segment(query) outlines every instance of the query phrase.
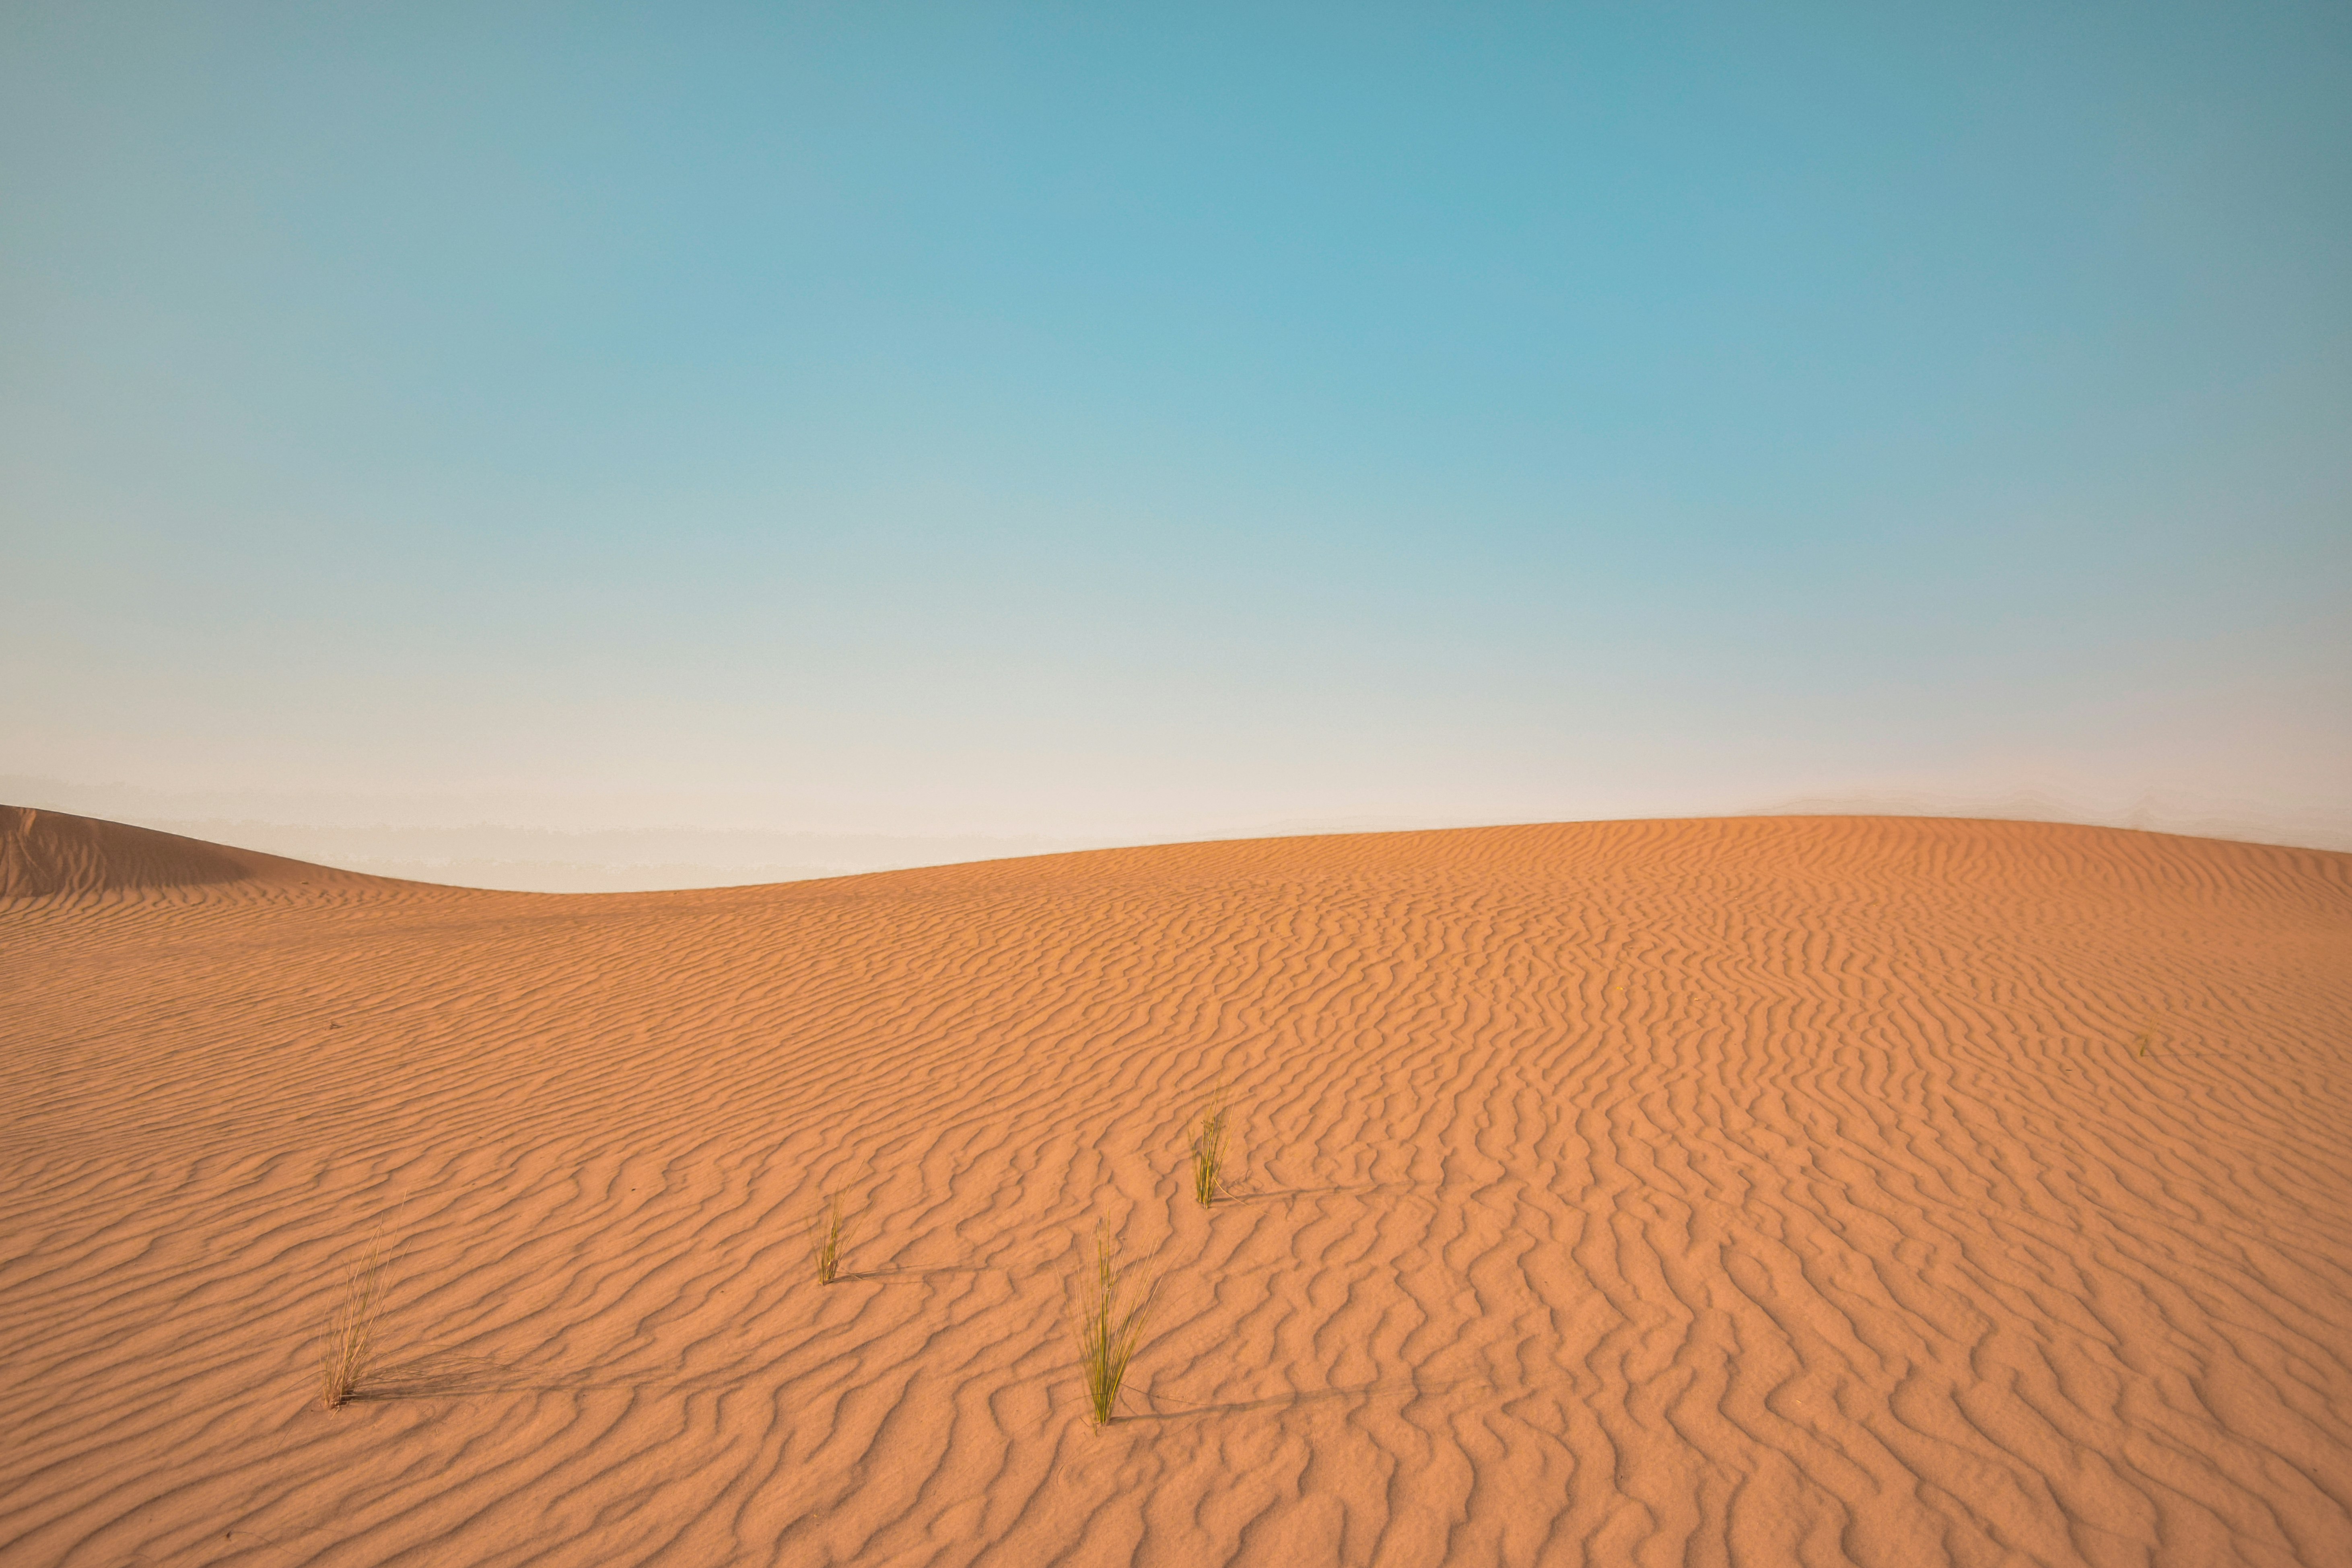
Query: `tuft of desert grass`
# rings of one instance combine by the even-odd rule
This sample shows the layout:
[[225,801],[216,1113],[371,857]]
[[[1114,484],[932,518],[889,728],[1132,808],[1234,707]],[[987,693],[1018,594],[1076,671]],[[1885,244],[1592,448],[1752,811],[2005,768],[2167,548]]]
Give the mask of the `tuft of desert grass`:
[[825,1212],[814,1229],[814,1248],[817,1277],[822,1285],[830,1285],[839,1278],[841,1259],[848,1231],[849,1220],[843,1208],[840,1196],[836,1194],[828,1198]]
[[354,1398],[374,1359],[376,1327],[382,1306],[382,1246],[373,1247],[364,1261],[349,1271],[342,1304],[330,1321],[320,1370],[323,1407],[332,1411]]
[[1118,1402],[1131,1362],[1139,1346],[1151,1292],[1148,1280],[1139,1286],[1129,1282],[1114,1261],[1114,1248],[1100,1226],[1096,1232],[1094,1269],[1082,1289],[1082,1313],[1076,1336],[1093,1425],[1099,1428],[1115,1419]]
[[1224,1186],[1227,1152],[1228,1113],[1225,1090],[1221,1087],[1212,1093],[1191,1143],[1192,1190],[1196,1200],[1204,1209],[1213,1206]]

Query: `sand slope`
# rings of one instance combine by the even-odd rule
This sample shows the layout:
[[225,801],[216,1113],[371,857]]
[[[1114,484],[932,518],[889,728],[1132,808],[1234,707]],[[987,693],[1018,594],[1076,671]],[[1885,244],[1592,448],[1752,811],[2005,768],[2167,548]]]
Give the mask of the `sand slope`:
[[352,882],[353,874],[257,852],[68,814],[0,805],[0,900],[72,894],[138,892],[246,881],[310,884]]
[[[1776,818],[1581,825],[1213,844],[1081,854],[754,889],[602,896],[489,894],[337,877],[210,880],[136,868],[145,837],[96,834],[82,891],[1,901],[0,1558],[14,1564],[1433,1563],[2352,1563],[2352,856],[2011,821]],[[1160,1283],[1126,1421],[1088,1429],[1066,1329],[1082,1242],[1099,1221]],[[376,1237],[399,1247],[373,1398],[319,1410],[313,1366],[343,1269]],[[1245,1194],[1205,1215],[1181,1189],[1186,1118],[1220,1078],[1234,1088]],[[858,1205],[847,1280],[816,1286],[803,1231],[828,1188]]]

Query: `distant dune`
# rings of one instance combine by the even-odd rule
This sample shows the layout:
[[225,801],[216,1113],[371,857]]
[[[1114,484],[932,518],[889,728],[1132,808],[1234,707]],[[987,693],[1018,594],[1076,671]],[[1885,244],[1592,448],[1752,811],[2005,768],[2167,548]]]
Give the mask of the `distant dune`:
[[[2016,821],[1804,816],[1602,823],[1223,842],[1057,855],[735,889],[582,895],[496,893],[382,880],[87,818],[0,808],[0,1560],[12,1564],[813,1564],[2352,1563],[2352,855]],[[1071,1341],[1072,1293],[1097,1225],[1158,1287],[1120,1420],[1089,1426]],[[348,1270],[379,1240],[390,1254],[380,1363],[350,1405],[320,1407],[317,1361]],[[1241,1170],[1234,1196],[1204,1213],[1182,1180],[1189,1121],[1218,1084],[1230,1089]],[[807,1230],[832,1193],[852,1215],[843,1279],[816,1283]]]
[[301,884],[347,884],[369,879],[309,863],[152,830],[50,811],[0,805],[0,899],[162,889],[247,881]]
[[[590,823],[635,812],[652,822],[695,807],[677,799],[599,798],[589,804],[534,797],[287,795],[162,791],[0,773],[0,797],[31,803],[44,811],[103,819],[378,877],[488,889],[565,892],[630,891],[740,886],[1098,847],[1139,841],[1133,837],[876,833],[681,826],[619,828]],[[1144,835],[1192,838],[1210,834]],[[739,813],[758,809],[736,801]]]

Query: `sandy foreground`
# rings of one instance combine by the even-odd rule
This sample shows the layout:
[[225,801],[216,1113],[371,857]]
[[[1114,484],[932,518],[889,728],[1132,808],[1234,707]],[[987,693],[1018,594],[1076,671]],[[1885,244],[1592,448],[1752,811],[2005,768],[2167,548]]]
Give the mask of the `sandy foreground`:
[[[498,894],[376,880],[81,818],[0,813],[0,1562],[41,1564],[1706,1564],[2352,1563],[2352,856],[2066,826],[1903,818],[1688,819],[1233,842],[1087,853],[736,889],[620,895]],[[1122,1420],[1089,1426],[1070,1330],[1097,1225],[1158,1288]],[[321,1409],[317,1363],[349,1269],[379,1240],[388,1250],[382,1362],[356,1403]],[[1219,1082],[1230,1086],[1241,1167],[1232,1199],[1204,1213],[1184,1187],[1188,1122]],[[854,1212],[844,1279],[817,1284],[807,1229],[830,1192]]]

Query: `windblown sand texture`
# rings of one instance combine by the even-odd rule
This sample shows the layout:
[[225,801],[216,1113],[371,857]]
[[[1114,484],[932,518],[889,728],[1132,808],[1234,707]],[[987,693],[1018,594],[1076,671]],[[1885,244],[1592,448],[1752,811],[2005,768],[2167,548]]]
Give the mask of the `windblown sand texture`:
[[[2352,1564],[2352,856],[2071,826],[1885,817],[1612,823],[1206,844],[1090,853],[739,889],[600,896],[487,893],[373,880],[48,814],[0,814],[0,957],[7,1120],[0,1208],[0,1561],[42,1564]],[[1069,1330],[1097,1221],[1159,1284],[1122,1420],[1091,1428]],[[349,1268],[384,1244],[383,1363],[352,1405],[320,1408],[317,1358]],[[1232,1088],[1235,1194],[1203,1212],[1186,1184],[1189,1125],[1217,1082]],[[808,1227],[837,1190],[856,1218],[840,1282],[815,1282]]]

